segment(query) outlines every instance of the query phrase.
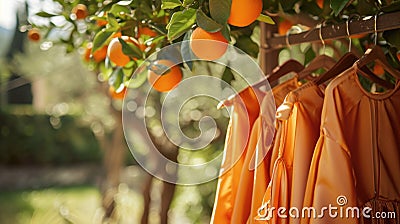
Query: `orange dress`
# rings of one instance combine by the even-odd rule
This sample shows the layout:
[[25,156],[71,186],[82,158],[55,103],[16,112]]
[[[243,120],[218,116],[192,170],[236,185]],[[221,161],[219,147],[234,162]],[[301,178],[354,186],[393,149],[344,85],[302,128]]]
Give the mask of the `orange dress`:
[[[275,118],[275,111],[271,111],[269,105],[268,98],[265,97],[261,105],[260,115],[256,121],[256,124],[258,121],[261,127],[258,134],[259,139],[251,160],[249,170],[254,170],[254,174],[250,175],[253,179],[253,184],[251,200],[251,208],[247,223],[251,224],[258,223],[254,218],[258,214],[258,210],[262,204],[263,196],[266,190],[271,177],[273,164],[271,161],[271,149],[275,142],[280,138],[277,123],[275,123],[275,119],[271,120],[271,117]],[[275,101],[277,107],[282,104],[287,94],[291,91],[298,88],[300,85],[296,76],[295,77],[273,88],[273,94]],[[271,133],[273,136],[273,141],[271,144]]]
[[[260,99],[268,99],[271,103],[272,96],[255,88],[253,94],[249,94],[253,88],[248,88],[238,96],[223,103],[227,106],[234,105],[231,113],[231,117],[228,128],[224,151],[224,158],[221,167],[220,173],[222,174],[219,178],[211,223],[221,224],[228,223],[245,223],[250,215],[253,184],[253,174],[254,170],[249,169],[251,160],[258,141],[258,137],[261,129],[260,123],[256,121],[260,113]],[[281,91],[289,91],[298,86],[296,78],[284,83],[284,87],[274,88],[273,93],[282,98],[287,92],[283,94]],[[276,97],[275,102],[280,101]],[[248,119],[245,118],[248,113]],[[240,102],[244,101],[244,105]]]
[[226,223],[230,223],[232,218],[232,214],[235,204],[236,196],[241,193],[238,190],[240,182],[240,177],[249,141],[249,137],[255,121],[259,114],[259,99],[265,94],[259,90],[249,87],[236,96],[232,99],[224,101],[224,105],[233,107],[231,114],[225,141],[224,155],[220,171],[221,175],[218,180],[218,184],[217,189],[213,212],[211,219],[211,223],[221,224]]
[[[400,205],[400,100],[400,81],[395,85],[395,89],[382,93],[371,93],[364,90],[357,77],[357,72],[361,73],[355,64],[354,66],[332,81],[326,89],[321,122],[321,133],[312,159],[303,206],[308,207],[312,206],[321,215],[321,208],[329,205],[337,207],[338,217],[334,218],[325,210],[323,218],[306,218],[302,220],[303,224],[315,223],[328,224],[373,223],[399,223],[400,217],[393,219],[373,219],[363,218],[362,213],[360,219],[351,217],[351,208],[356,207],[363,207],[367,206],[373,209],[370,215],[374,215],[375,211],[386,211],[395,212],[399,217]],[[345,211],[340,217],[340,210]],[[350,215],[345,215],[347,210]]]
[[271,205],[276,208],[283,207],[287,209],[284,215],[288,218],[281,218],[277,217],[276,211],[269,213],[267,209],[261,210],[257,217],[253,216],[262,223],[299,223],[300,219],[291,218],[288,212],[290,207],[302,208],[303,200],[308,174],[310,164],[314,149],[319,136],[319,131],[321,114],[323,103],[323,90],[312,82],[308,82],[301,87],[289,93],[283,103],[278,109],[276,115],[279,128],[277,135],[279,137],[274,144],[272,163],[274,163],[272,177],[264,196],[263,203],[258,206],[271,209]]

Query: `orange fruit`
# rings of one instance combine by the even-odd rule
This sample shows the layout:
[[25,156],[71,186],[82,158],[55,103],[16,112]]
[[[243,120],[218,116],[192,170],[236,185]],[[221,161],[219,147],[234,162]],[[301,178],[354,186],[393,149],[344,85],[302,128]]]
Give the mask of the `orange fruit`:
[[316,2],[318,6],[322,9],[324,5],[324,0],[317,0]]
[[375,64],[373,68],[373,73],[379,76],[380,76],[384,75],[385,71],[384,69],[380,64],[376,63]]
[[[114,37],[116,38],[113,38],[108,46],[107,53],[107,55],[111,62],[112,62],[118,66],[122,67],[126,65],[131,60],[129,56],[125,55],[122,50],[122,45],[119,40],[118,37]],[[139,47],[139,43],[134,38],[126,36],[123,36],[119,38],[122,38],[125,42],[129,42]]]
[[98,15],[97,14],[98,18],[96,21],[97,26],[101,27],[106,25],[108,24],[107,17],[106,19],[107,12],[103,11],[101,11]]
[[118,37],[122,37],[122,33],[120,32],[118,32],[114,34],[113,37],[113,38]]
[[106,45],[92,53],[92,43],[89,43],[86,48],[84,55],[84,60],[86,61],[90,61],[91,58],[93,58],[95,62],[99,63],[99,62],[103,61],[106,57],[107,56],[107,52],[108,46]]
[[[155,89],[160,92],[166,92],[172,90],[182,79],[182,74],[181,69],[172,62],[173,61],[167,60],[159,60],[154,62],[152,67],[148,71],[148,81],[152,86]],[[168,67],[169,69],[162,74],[160,75],[155,72],[158,68],[159,69],[164,72],[165,68],[158,67],[157,65],[161,65]]]
[[228,23],[235,26],[242,27],[247,26],[254,22],[259,16],[261,13],[263,5],[262,0],[232,0],[230,15],[228,19]]
[[400,53],[397,53],[397,57],[399,61],[400,59]]
[[114,99],[122,100],[124,97],[127,90],[127,89],[124,85],[123,88],[118,88],[116,91],[113,86],[110,86],[109,88],[109,92],[110,96]]
[[193,32],[190,39],[190,46],[194,54],[199,58],[205,60],[215,60],[221,57],[225,53],[228,46],[228,41],[225,39],[220,31],[214,33],[210,33],[206,31],[199,27],[197,27]]
[[28,33],[28,39],[32,41],[37,42],[41,39],[41,36],[39,30],[37,28],[33,28],[29,30]]
[[97,63],[102,61],[106,58],[107,54],[107,52],[108,46],[106,45],[101,48],[95,51],[92,55],[93,58]]
[[[154,37],[158,35],[157,33],[148,27],[139,27],[138,30],[137,34],[137,38],[140,38],[142,34],[143,35],[146,35],[150,37]],[[140,41],[143,39],[139,39],[139,48],[144,52],[147,47],[144,43],[144,41]],[[154,47],[154,43],[153,45],[152,43],[150,47]]]
[[107,25],[108,23],[109,22],[105,19],[100,19],[96,20],[96,22],[97,26],[101,27]]
[[138,32],[137,34],[139,38],[142,35],[146,35],[152,37],[158,36],[157,35],[157,33],[148,27],[140,27],[138,28]]
[[91,53],[92,47],[88,45],[92,45],[90,44],[88,44],[85,49],[85,51],[83,55],[83,57],[84,61],[89,62],[91,57]]
[[286,20],[281,20],[283,21],[279,22],[278,29],[278,33],[281,35],[286,35],[289,30],[290,30],[293,25],[290,21]]
[[85,19],[88,15],[88,10],[86,5],[82,4],[79,4],[74,7],[73,8],[71,12],[73,14],[76,16],[76,19]]

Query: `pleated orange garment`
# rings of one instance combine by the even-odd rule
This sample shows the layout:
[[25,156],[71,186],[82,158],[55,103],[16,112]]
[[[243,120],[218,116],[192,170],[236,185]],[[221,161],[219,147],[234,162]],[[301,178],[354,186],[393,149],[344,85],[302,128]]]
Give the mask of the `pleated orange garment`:
[[249,87],[236,96],[232,99],[224,101],[224,106],[233,106],[231,113],[225,142],[224,155],[220,171],[221,174],[218,181],[216,196],[213,212],[211,219],[211,223],[221,224],[226,223],[231,223],[233,209],[238,192],[241,172],[245,158],[245,154],[247,150],[250,135],[254,122],[259,114],[259,102],[264,93],[259,90]]
[[[222,174],[219,178],[218,182],[215,202],[211,219],[211,223],[221,224],[228,223],[245,223],[250,215],[251,203],[253,184],[253,171],[246,171],[242,172],[243,167],[248,168],[251,157],[246,156],[248,151],[253,152],[257,144],[260,124],[255,124],[255,121],[259,115],[260,107],[260,100],[266,93],[257,91],[258,98],[252,97],[247,97],[243,95],[224,102],[226,106],[234,105],[231,113],[231,117],[228,128],[224,151],[224,158],[221,167],[220,173]],[[298,86],[297,78],[293,78],[282,84],[278,88],[276,87],[272,90],[275,98],[275,103],[279,103],[280,99],[290,91]],[[240,104],[241,98],[249,110],[248,113],[249,119],[246,119],[246,111],[244,106]],[[250,135],[253,129],[253,125],[257,126],[255,130],[252,139]]]
[[[259,204],[259,209],[262,205],[264,209],[254,218],[262,223],[299,223],[301,219],[291,218],[288,209],[292,207],[301,209],[303,204],[303,200],[308,174],[310,164],[314,149],[319,136],[319,132],[321,113],[323,102],[323,90],[312,82],[308,82],[301,87],[289,93],[281,106],[277,109],[277,121],[279,124],[278,134],[279,138],[275,141],[274,150],[277,157],[270,159],[274,164],[271,180],[265,193],[262,204]],[[287,209],[280,218],[276,215],[279,207]],[[275,209],[269,211],[273,206]]]
[[[251,224],[258,223],[254,218],[258,214],[258,210],[262,204],[263,196],[266,190],[271,177],[273,164],[271,164],[271,149],[277,139],[279,139],[279,127],[276,126],[275,119],[270,119],[275,117],[275,111],[270,111],[270,102],[267,101],[269,97],[265,97],[261,104],[260,115],[256,122],[259,122],[261,127],[260,132],[258,135],[260,139],[258,140],[256,148],[253,153],[252,161],[250,162],[251,166],[248,170],[254,170],[253,179],[253,186],[251,200],[251,211],[247,223]],[[291,91],[297,89],[301,85],[298,81],[297,75],[295,77],[273,88],[273,94],[275,101],[277,107],[282,104],[287,94]],[[274,134],[272,143],[270,142],[271,138],[270,134]],[[275,129],[274,131],[270,129]]]
[[[321,218],[315,218],[307,214],[301,222],[302,224],[317,223],[325,224],[387,223],[399,223],[400,199],[400,115],[400,81],[395,85],[395,89],[389,90],[384,93],[371,93],[364,90],[359,81],[357,73],[361,73],[356,64],[332,81],[326,89],[321,122],[321,135],[319,139],[312,159],[303,206],[308,208],[312,206]],[[373,209],[368,215],[375,215],[376,211],[395,212],[397,217],[393,219],[372,219],[364,218],[361,212],[358,219],[356,214],[352,217],[353,208],[360,208],[368,206]],[[322,207],[329,206],[337,207],[336,213],[329,215],[327,210],[321,211]],[[341,216],[340,211],[344,211]]]
[[[235,201],[234,209],[232,215],[232,223],[244,223],[248,222],[252,209],[254,201],[251,200],[255,198],[259,191],[266,189],[255,181],[257,177],[254,176],[256,164],[257,164],[257,171],[263,168],[264,165],[269,165],[268,157],[265,163],[254,163],[264,157],[266,149],[269,149],[275,132],[275,119],[276,105],[273,104],[272,99],[277,98],[278,103],[281,103],[281,101],[287,93],[296,88],[300,85],[297,80],[297,75],[295,77],[274,88],[271,96],[271,92],[266,92],[260,108],[260,115],[255,122],[250,136],[249,145],[245,155],[245,159],[240,177],[240,182],[237,195]],[[261,176],[261,172],[257,172],[257,176],[263,180],[269,180],[269,175]],[[258,157],[256,160],[256,151]]]

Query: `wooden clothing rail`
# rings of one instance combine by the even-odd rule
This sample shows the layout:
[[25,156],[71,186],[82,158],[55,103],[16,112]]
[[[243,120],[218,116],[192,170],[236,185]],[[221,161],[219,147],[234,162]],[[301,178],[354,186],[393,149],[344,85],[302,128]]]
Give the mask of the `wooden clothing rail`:
[[[344,38],[348,38],[346,23],[341,24],[334,24],[326,25],[322,26],[321,30],[318,28],[296,34],[290,34],[286,36],[269,37],[263,40],[260,47],[269,50],[279,49],[284,47],[288,44],[293,45],[304,43],[315,42],[321,42],[320,33],[321,32],[323,41]],[[348,22],[349,32],[350,35],[366,34],[375,32],[375,16],[369,16],[358,19],[353,19]],[[395,12],[382,14],[377,16],[376,27],[376,32],[381,32],[387,30],[397,29],[400,28],[400,11]]]

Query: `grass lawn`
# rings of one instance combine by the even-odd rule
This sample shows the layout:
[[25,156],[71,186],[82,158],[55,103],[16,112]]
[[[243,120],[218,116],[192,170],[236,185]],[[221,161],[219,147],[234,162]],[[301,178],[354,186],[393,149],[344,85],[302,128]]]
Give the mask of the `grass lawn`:
[[[15,191],[0,191],[0,224],[68,224],[72,223],[81,224],[96,224],[101,223],[103,212],[101,208],[101,196],[97,187],[93,186],[77,186],[73,187],[58,187],[42,189]],[[172,204],[170,216],[171,223],[209,223],[210,212],[203,209],[208,206],[203,205],[204,201],[202,201],[203,196],[197,188],[193,186],[188,187],[178,186],[174,201]],[[125,184],[121,184],[115,197],[118,221],[115,223],[124,224],[140,223],[140,218],[143,211],[143,204],[142,197],[138,191],[131,189]],[[160,204],[160,195],[161,181],[156,181],[152,191],[153,202],[150,211],[149,223],[154,224],[159,223],[158,211]],[[203,190],[213,190],[214,185],[206,184]],[[210,199],[215,198],[212,195]]]
[[76,186],[78,187],[53,188],[37,190],[33,190],[0,192],[0,223],[5,224],[24,224],[29,223],[33,224],[62,223],[94,223],[98,209],[100,206],[100,195],[98,189],[92,186]]

